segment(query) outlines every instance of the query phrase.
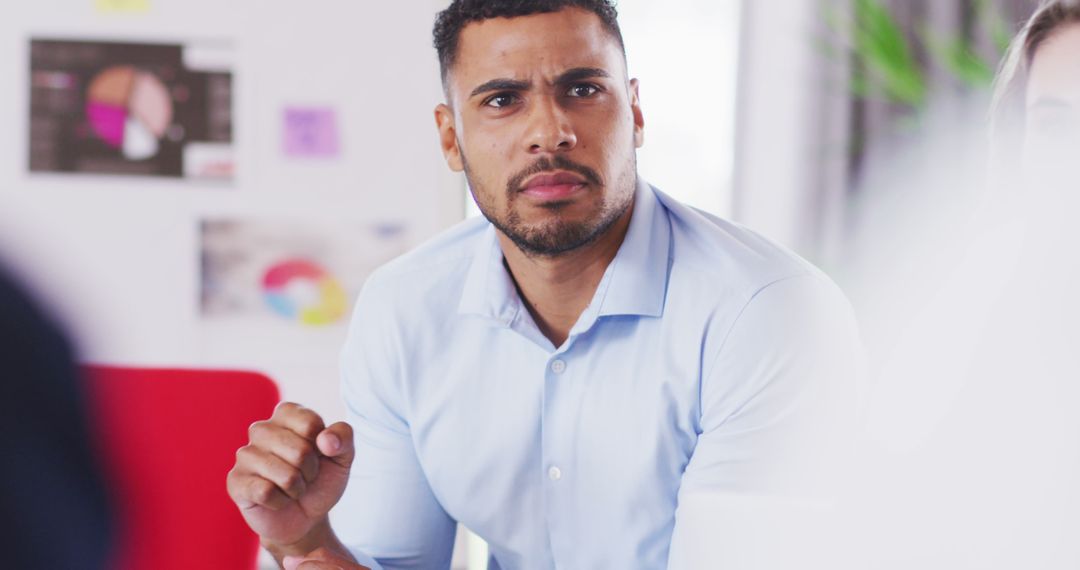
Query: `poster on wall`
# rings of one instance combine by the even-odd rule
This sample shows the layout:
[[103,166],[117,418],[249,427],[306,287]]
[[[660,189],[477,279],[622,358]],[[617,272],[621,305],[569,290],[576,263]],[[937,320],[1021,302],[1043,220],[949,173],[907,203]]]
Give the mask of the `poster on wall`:
[[231,181],[234,172],[232,52],[227,46],[214,44],[196,45],[31,39],[30,48],[29,170],[33,173],[58,173],[135,175],[194,180]]
[[200,225],[201,255],[201,316],[208,320],[248,321],[255,324],[272,322],[298,328],[322,328],[347,322],[351,306],[368,276],[379,266],[405,252],[409,246],[403,226],[399,224],[303,223],[262,220],[203,220]]
[[291,106],[284,109],[283,140],[283,152],[286,157],[302,159],[311,158],[331,159],[340,157],[341,145],[336,109],[329,107],[309,107]]
[[95,7],[98,13],[109,14],[117,13],[128,14],[133,13],[142,14],[150,11],[151,7],[150,0],[95,0]]

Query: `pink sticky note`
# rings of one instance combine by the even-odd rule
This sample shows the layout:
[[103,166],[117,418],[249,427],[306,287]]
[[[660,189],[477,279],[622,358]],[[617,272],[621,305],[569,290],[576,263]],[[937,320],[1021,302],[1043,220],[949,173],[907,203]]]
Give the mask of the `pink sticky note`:
[[284,110],[284,152],[286,156],[304,158],[309,157],[330,158],[340,156],[340,145],[336,111],[331,108],[317,108],[291,107]]

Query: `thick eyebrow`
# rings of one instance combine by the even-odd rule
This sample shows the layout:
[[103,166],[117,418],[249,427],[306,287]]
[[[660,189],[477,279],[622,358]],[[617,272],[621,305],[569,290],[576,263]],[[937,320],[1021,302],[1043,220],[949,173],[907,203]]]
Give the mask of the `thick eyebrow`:
[[486,82],[477,87],[471,92],[469,97],[472,98],[485,93],[496,91],[524,91],[529,89],[533,84],[528,81],[524,81],[508,79],[495,79]]
[[554,84],[561,85],[578,82],[586,79],[605,78],[610,78],[611,76],[606,70],[599,68],[583,68],[574,68],[566,71],[558,76],[555,80]]
[[[525,91],[532,87],[533,82],[503,78],[498,78],[486,82],[473,89],[468,97],[472,98],[485,93],[497,91]],[[555,78],[553,85],[563,85],[588,79],[601,78],[611,78],[610,74],[605,69],[580,67],[567,70]]]

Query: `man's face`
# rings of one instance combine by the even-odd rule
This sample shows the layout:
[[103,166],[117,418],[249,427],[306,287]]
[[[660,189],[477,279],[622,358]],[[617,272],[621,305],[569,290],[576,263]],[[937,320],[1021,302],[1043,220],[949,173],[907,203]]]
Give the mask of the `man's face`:
[[492,19],[467,25],[461,32],[457,57],[448,77],[448,106],[441,105],[436,111],[443,149],[451,169],[464,170],[480,210],[497,227],[528,254],[554,256],[587,244],[607,230],[631,206],[636,182],[636,148],[641,147],[643,122],[638,103],[636,81],[628,81],[621,48],[594,13],[576,8],[568,8],[555,13]]

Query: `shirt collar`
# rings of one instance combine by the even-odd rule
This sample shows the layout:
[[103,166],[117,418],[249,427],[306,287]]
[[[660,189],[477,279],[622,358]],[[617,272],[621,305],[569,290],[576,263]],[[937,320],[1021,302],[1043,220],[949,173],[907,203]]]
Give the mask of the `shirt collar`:
[[[589,327],[600,316],[630,315],[658,317],[663,313],[670,266],[670,223],[664,207],[660,204],[652,187],[639,178],[635,194],[634,210],[623,242],[601,281],[592,302],[574,329]],[[493,226],[489,224],[478,243],[467,274],[458,313],[484,316],[498,321],[509,327],[521,310],[521,301],[513,281],[504,265],[502,251]]]
[[634,210],[624,241],[608,268],[603,292],[598,287],[598,316],[629,315],[660,317],[663,312],[669,274],[671,229],[666,210],[659,202],[654,189],[648,184],[639,178],[635,199]]
[[469,314],[482,316],[498,320],[505,326],[509,326],[516,317],[521,308],[521,303],[511,276],[504,266],[502,250],[497,238],[494,226],[488,224],[477,244],[464,284],[461,301],[458,308],[460,314]]

